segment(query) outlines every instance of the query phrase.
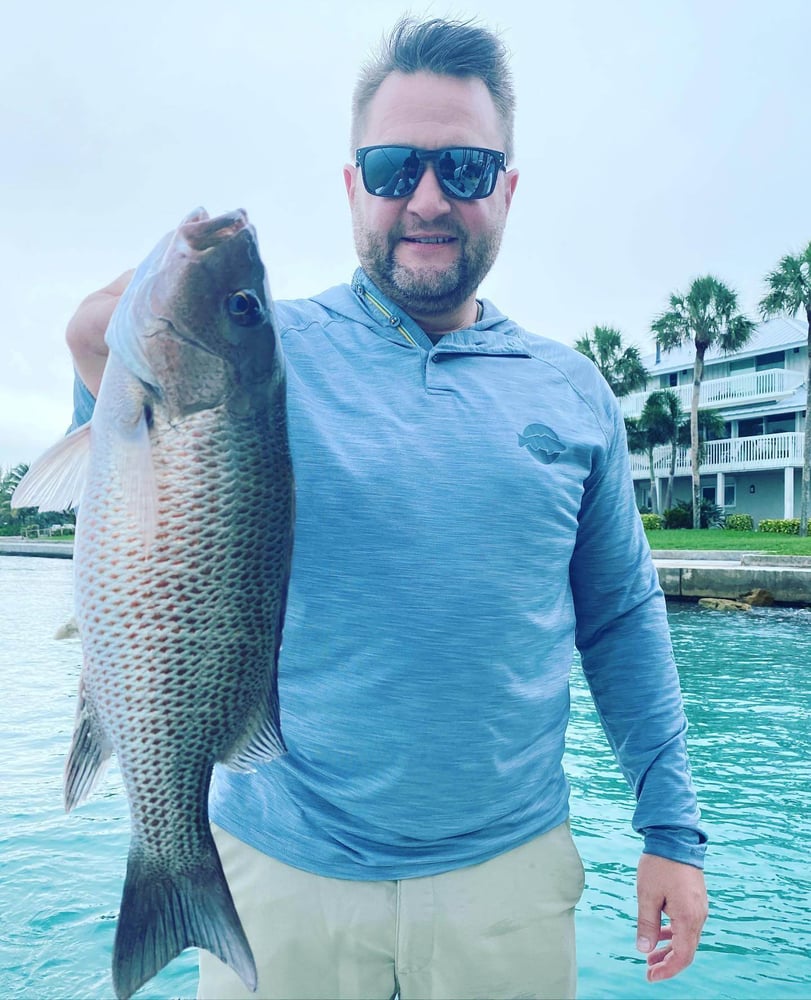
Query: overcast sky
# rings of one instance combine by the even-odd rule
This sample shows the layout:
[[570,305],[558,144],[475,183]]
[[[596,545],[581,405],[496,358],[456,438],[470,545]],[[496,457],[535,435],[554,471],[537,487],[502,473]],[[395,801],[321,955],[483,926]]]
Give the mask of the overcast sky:
[[[406,6],[394,0],[229,0],[141,0],[136,4],[51,0],[0,0],[3,39],[0,57],[0,299],[0,468],[31,460],[62,434],[70,418],[72,371],[64,340],[65,323],[82,297],[141,260],[158,239],[198,203],[214,214],[244,206],[256,226],[275,298],[308,296],[350,278],[355,262],[341,168],[348,158],[349,103],[357,67]],[[807,45],[811,32],[809,0],[576,0],[481,0],[475,3],[411,5],[412,13],[477,18],[502,33],[512,55],[518,96],[515,161],[521,175],[500,258],[481,291],[528,329],[570,344],[596,324],[613,325],[649,353],[649,322],[694,276],[712,272],[738,291],[742,307],[754,313],[766,272],[785,254],[811,241]]]

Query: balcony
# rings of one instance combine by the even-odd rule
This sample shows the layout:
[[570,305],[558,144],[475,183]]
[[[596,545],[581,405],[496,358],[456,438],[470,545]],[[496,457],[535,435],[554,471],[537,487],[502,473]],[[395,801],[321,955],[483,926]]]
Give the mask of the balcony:
[[[776,400],[793,392],[803,383],[803,373],[782,369],[771,369],[702,382],[699,408],[718,408]],[[652,388],[649,392],[632,394],[620,400],[623,417],[639,417]],[[691,404],[693,385],[672,387],[678,398],[684,411],[688,412]]]
[[[781,469],[789,466],[802,467],[804,434],[798,431],[777,434],[727,439],[707,442],[704,447],[704,460],[700,467],[701,474]],[[672,450],[667,445],[654,448],[654,471],[659,476],[668,476]],[[647,479],[650,475],[648,456],[639,454],[630,456],[633,479]],[[690,448],[678,448],[675,475],[688,477],[691,473]]]

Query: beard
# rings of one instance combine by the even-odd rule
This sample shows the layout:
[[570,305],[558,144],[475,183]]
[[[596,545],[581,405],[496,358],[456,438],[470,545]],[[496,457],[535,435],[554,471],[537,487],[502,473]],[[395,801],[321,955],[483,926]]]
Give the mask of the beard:
[[[365,272],[390,299],[414,317],[433,317],[457,309],[475,294],[480,284],[493,265],[499,252],[503,230],[503,222],[473,239],[461,228],[445,224],[441,232],[458,240],[459,253],[455,261],[445,268],[429,267],[410,267],[398,263],[395,254],[400,241],[406,234],[400,225],[385,233],[366,228],[357,216],[353,221],[354,235],[357,255]],[[431,233],[437,235],[436,226],[431,226]]]

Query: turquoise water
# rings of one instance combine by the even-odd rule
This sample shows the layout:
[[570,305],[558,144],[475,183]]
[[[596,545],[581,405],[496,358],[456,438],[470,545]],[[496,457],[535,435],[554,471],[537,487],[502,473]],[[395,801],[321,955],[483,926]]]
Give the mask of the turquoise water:
[[[674,605],[670,622],[690,720],[693,769],[712,843],[707,869],[712,911],[695,965],[676,980],[654,986],[645,982],[644,963],[634,952],[634,876],[640,844],[630,829],[632,803],[598,726],[582,678],[574,672],[568,768],[573,788],[573,828],[587,871],[587,887],[578,915],[581,998],[806,998],[811,996],[811,870],[808,860],[811,805],[811,611],[763,610],[736,616]],[[81,658],[77,640],[53,641],[53,632],[70,617],[71,567],[69,561],[0,557],[0,631],[5,669],[0,798],[0,998],[111,998],[110,958],[128,840],[125,799],[114,767],[96,796],[68,818],[61,806],[62,764],[70,739]],[[193,997],[195,990],[195,956],[190,952],[180,957],[137,995],[146,998]]]

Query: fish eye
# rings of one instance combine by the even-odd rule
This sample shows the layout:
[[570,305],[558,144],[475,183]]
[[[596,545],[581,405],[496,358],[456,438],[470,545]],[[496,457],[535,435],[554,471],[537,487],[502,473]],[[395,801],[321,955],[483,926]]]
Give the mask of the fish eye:
[[243,289],[232,293],[226,298],[226,306],[229,316],[238,324],[242,326],[252,326],[258,324],[262,319],[264,312],[261,301],[253,289]]

